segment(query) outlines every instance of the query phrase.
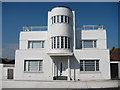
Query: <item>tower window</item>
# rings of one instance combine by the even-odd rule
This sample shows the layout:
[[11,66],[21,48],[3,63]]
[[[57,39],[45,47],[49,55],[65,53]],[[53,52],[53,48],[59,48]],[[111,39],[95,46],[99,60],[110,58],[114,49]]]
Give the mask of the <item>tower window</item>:
[[54,16],[51,18],[52,24],[57,23],[69,23],[69,17],[64,15],[56,15],[58,16]]
[[52,37],[52,41],[51,39],[52,43],[52,49],[55,48],[70,48],[70,38],[65,36],[55,36],[57,37]]

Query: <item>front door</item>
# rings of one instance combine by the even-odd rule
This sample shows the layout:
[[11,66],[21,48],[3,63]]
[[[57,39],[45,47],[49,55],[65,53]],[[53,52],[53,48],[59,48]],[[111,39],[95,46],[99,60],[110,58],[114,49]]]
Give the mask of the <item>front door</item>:
[[62,61],[58,61],[58,76],[67,76],[67,64],[66,60],[60,60]]
[[59,58],[61,59],[57,58],[57,60],[54,60],[54,80],[67,80],[68,73],[67,70],[68,67],[67,64],[68,66],[67,61],[65,58]]

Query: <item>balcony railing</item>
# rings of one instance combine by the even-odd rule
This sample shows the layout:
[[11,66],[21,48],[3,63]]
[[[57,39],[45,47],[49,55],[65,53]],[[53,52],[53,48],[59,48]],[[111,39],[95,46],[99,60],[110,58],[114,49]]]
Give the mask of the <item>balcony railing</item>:
[[[76,26],[76,30],[95,30],[104,29],[103,25],[79,25],[81,26]],[[47,31],[48,27],[46,26],[31,26],[33,27],[25,26],[27,27],[23,27],[23,31],[27,31],[25,32],[30,31]]]
[[83,25],[79,26],[76,26],[76,30],[95,30],[104,29],[103,25]]
[[47,26],[31,26],[33,27],[26,26],[28,27],[23,27],[23,31],[27,31],[25,32],[30,31],[47,31]]

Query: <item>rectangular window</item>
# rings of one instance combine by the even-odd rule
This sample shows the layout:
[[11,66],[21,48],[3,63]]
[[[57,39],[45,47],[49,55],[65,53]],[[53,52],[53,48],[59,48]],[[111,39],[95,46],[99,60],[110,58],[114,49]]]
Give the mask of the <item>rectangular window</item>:
[[43,60],[25,60],[24,63],[24,71],[42,71],[42,64]]
[[28,48],[44,48],[44,41],[28,41]]
[[96,44],[96,40],[83,40],[82,43],[82,48],[96,48],[97,47]]
[[80,60],[80,71],[99,71],[99,60]]

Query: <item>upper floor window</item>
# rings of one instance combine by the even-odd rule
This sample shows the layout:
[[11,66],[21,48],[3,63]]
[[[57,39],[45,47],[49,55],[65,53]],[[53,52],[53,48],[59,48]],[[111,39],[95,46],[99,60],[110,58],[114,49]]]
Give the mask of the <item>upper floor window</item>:
[[25,60],[24,63],[24,71],[42,71],[43,61],[44,60]]
[[96,40],[82,40],[82,48],[96,48],[97,46]]
[[69,17],[64,15],[56,15],[58,16],[54,16],[50,19],[52,20],[52,24],[55,23],[69,23]]
[[52,48],[70,48],[70,38],[65,36],[55,36],[57,37],[52,37]]
[[28,48],[44,48],[44,41],[28,41]]
[[80,71],[99,71],[99,60],[80,60]]

